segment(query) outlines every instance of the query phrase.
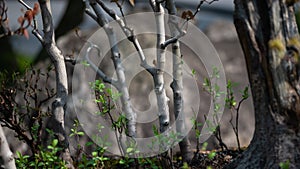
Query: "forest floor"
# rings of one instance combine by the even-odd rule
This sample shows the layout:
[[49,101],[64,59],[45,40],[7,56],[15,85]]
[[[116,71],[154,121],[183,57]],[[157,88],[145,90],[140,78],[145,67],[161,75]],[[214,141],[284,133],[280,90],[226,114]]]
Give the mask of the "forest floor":
[[[177,154],[173,156],[172,165],[168,165],[170,164],[167,159],[167,158],[162,157],[162,155],[156,157],[144,158],[137,160],[137,159],[127,166],[118,162],[121,159],[115,159],[116,161],[112,160],[115,158],[109,158],[112,159],[106,162],[105,163],[103,167],[106,169],[117,169],[121,168],[140,169],[222,169],[226,164],[230,163],[234,159],[241,154],[244,149],[240,151],[236,149],[231,149],[229,150],[225,150],[199,151],[199,153],[195,153],[193,158],[191,162],[189,163],[183,163],[180,154]],[[163,162],[168,161],[165,163]]]
[[[188,167],[192,169],[220,169],[224,167],[225,165],[229,163],[240,154],[241,154],[241,151],[236,150],[232,149],[233,150],[229,150],[205,151],[201,151],[195,155]],[[182,168],[183,164],[179,164],[179,165],[175,163],[174,166],[176,168]]]

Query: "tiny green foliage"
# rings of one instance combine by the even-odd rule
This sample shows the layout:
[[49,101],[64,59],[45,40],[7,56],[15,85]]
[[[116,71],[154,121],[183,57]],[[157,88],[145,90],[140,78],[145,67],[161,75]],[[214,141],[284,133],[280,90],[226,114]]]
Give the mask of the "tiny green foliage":
[[211,160],[214,159],[215,155],[216,157],[216,152],[213,151],[208,154],[208,158]]
[[106,91],[113,101],[115,101],[120,98],[122,94],[118,92],[114,92],[111,88],[108,88]]
[[232,81],[230,80],[228,80],[227,85],[227,96],[225,100],[226,104],[226,105],[228,108],[232,108],[232,107],[236,106],[237,103],[233,93],[233,87],[234,85]]
[[109,160],[109,158],[104,156],[104,154],[106,150],[105,148],[99,147],[97,150],[97,151],[92,152],[92,165],[95,167],[104,167],[105,163],[104,165],[104,162]]
[[211,84],[209,79],[208,78],[204,78],[203,86],[209,88],[210,88]]
[[127,121],[126,116],[124,114],[120,114],[120,115],[117,120],[113,122],[113,128],[116,129],[122,129],[125,125],[126,127]]
[[219,72],[220,74],[220,72],[218,68],[214,66],[213,69],[213,73],[212,77],[216,77],[217,79],[220,78]]
[[19,152],[17,150],[16,154],[17,154],[16,162],[16,166],[19,168],[26,169],[29,163],[29,157],[31,156],[27,155],[23,155]]
[[91,65],[85,60],[80,63],[85,67],[89,67]]
[[201,150],[204,151],[207,149],[208,143],[206,142],[204,142],[202,146]]
[[128,147],[126,150],[126,153],[129,153],[133,152],[134,149],[132,147]]
[[134,163],[134,159],[133,158],[125,157],[124,158],[119,160],[119,164],[126,168],[129,168],[132,163]]
[[91,153],[91,156],[84,153],[77,167],[78,168],[84,168],[82,169],[89,168],[95,169],[98,168],[104,168],[106,164],[106,163],[110,161],[110,158],[105,156],[104,155],[104,154],[106,150],[102,147],[98,147],[96,150]]
[[242,92],[242,97],[243,99],[247,99],[249,96],[249,91],[248,93],[249,88],[247,85]]
[[92,89],[93,89],[99,92],[104,92],[105,86],[105,84],[100,80],[95,80],[95,82],[91,82],[89,83]]
[[27,155],[23,155],[19,152],[17,152],[16,164],[17,168],[46,168],[61,169],[65,169],[67,168],[65,162],[56,154],[62,149],[58,147],[58,140],[56,139],[54,139],[50,145],[48,145],[46,150],[42,149],[37,153],[31,158]]
[[31,128],[32,135],[34,140],[38,140],[38,130],[40,126],[39,124],[33,124],[33,126]]
[[180,168],[183,169],[189,169],[189,166],[187,162],[184,162],[182,167]]
[[289,169],[290,164],[289,160],[284,161],[286,162],[280,162],[279,165],[281,169]]
[[163,168],[157,164],[160,162],[158,160],[158,158],[138,158],[138,162],[141,167],[145,168],[158,169]]
[[154,134],[154,136],[158,136],[159,134],[159,132],[156,126],[154,124],[152,127],[152,130]]
[[[152,130],[154,135],[158,140],[158,145],[163,144],[164,139],[163,141],[163,135],[161,135],[158,129],[154,124],[152,127]],[[154,144],[151,146],[153,146],[157,144],[157,142],[154,143],[153,141]]]
[[196,118],[197,118],[195,114],[195,118],[194,116],[191,120],[195,130],[196,138],[199,139],[200,137],[201,132],[199,128],[199,127],[203,126],[203,124],[199,122],[198,122]]
[[194,70],[193,68],[191,72],[192,76],[195,76],[196,74],[195,68]]
[[71,133],[69,136],[71,137],[76,136],[84,136],[84,132],[80,131],[79,132],[79,128],[80,124],[78,120],[74,120],[73,126],[74,127],[70,129]]

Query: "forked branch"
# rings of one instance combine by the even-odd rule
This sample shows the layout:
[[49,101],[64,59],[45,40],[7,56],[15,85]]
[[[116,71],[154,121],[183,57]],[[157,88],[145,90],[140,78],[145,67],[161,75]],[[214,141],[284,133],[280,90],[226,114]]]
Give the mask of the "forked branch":
[[92,8],[94,12],[94,13],[88,8],[86,9],[86,13],[92,18],[102,27],[106,33],[107,37],[108,37],[111,48],[112,57],[111,57],[116,71],[117,79],[117,84],[114,85],[116,85],[118,90],[122,95],[121,94],[122,109],[125,114],[128,121],[127,122],[127,130],[128,128],[127,135],[130,137],[135,138],[136,136],[136,114],[133,110],[131,103],[127,85],[126,86],[124,68],[121,63],[121,55],[118,48],[117,43],[116,35],[115,34],[113,28],[109,26],[109,23],[107,18],[104,13],[101,1],[95,0],[89,0],[89,3]]

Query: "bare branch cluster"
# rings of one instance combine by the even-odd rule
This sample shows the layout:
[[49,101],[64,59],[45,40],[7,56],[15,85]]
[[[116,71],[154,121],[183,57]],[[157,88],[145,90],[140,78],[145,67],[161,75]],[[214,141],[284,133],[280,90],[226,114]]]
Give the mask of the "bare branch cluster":
[[0,38],[10,36],[17,34],[18,35],[22,35],[26,37],[28,40],[29,36],[27,29],[30,27],[33,27],[35,31],[37,28],[37,23],[35,19],[35,17],[39,12],[39,7],[38,3],[35,3],[33,8],[32,8],[25,3],[25,2],[21,0],[17,0],[26,8],[26,11],[24,11],[24,15],[19,17],[18,20],[18,21],[20,25],[16,30],[12,30],[9,25],[9,20],[7,14],[8,9],[4,0],[1,0],[0,3],[0,28],[1,26]]
[[[45,118],[51,115],[50,108],[49,106],[47,110],[43,109],[56,94],[53,89],[39,84],[48,83],[50,75],[52,69],[53,68],[49,67],[48,72],[41,72],[40,70],[36,70],[32,69],[27,71],[26,76],[22,77],[22,78],[15,74],[11,81],[4,81],[1,83],[2,89],[0,92],[0,101],[2,106],[0,108],[0,120],[5,128],[7,127],[17,133],[18,139],[25,141],[30,148],[33,154],[38,152],[40,150],[39,146],[42,145],[42,136],[43,132],[45,132],[43,127]],[[24,102],[17,101],[18,95],[22,95]]]

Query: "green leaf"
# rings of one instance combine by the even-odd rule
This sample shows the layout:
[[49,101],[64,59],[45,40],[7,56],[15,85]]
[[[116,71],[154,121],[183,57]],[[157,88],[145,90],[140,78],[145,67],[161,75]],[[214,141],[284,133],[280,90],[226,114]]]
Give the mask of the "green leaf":
[[208,87],[210,87],[210,85],[211,87],[210,82],[208,78],[204,78],[204,81],[203,86]]
[[44,166],[45,165],[44,162],[39,162],[38,165],[38,167]]
[[207,149],[208,143],[206,142],[204,142],[202,146],[201,150],[204,151]]
[[82,61],[81,64],[85,67],[89,67],[91,65],[86,61]]
[[54,148],[50,145],[47,146],[47,147],[49,150],[53,150]]
[[94,157],[98,156],[98,152],[92,152],[92,156]]
[[183,169],[189,169],[188,163],[186,162],[184,162],[182,168]]
[[100,160],[103,161],[108,161],[110,159],[107,157],[100,157]]
[[248,86],[246,86],[243,91],[242,99],[243,97],[243,99],[247,99],[249,97],[248,88],[249,90]]
[[289,169],[290,164],[289,160],[288,160],[284,162],[280,162],[279,166],[280,166],[281,169]]
[[158,136],[159,134],[159,132],[156,126],[154,124],[152,127],[152,130],[155,136]]
[[52,146],[55,147],[56,147],[58,143],[58,139],[54,139],[52,142]]
[[127,148],[126,152],[129,153],[133,151],[133,148],[129,147],[130,148]]
[[22,154],[18,151],[16,153],[18,158],[22,158]]
[[208,158],[212,160],[216,155],[216,152],[211,152],[208,154]]
[[84,132],[77,132],[77,135],[82,136],[84,136]]
[[217,112],[219,111],[221,107],[220,104],[216,103],[215,103],[214,107],[214,111]]
[[93,142],[88,142],[84,145],[89,146],[90,146],[94,144]]
[[196,73],[195,69],[192,69],[192,75],[195,76],[196,74]]
[[121,159],[119,162],[119,164],[125,164],[125,160]]
[[195,133],[196,131],[196,138],[198,139],[199,138],[201,134],[200,130],[196,130]]
[[220,74],[220,72],[217,67],[213,67],[213,75],[212,76],[218,79],[219,78],[220,78],[219,72]]

